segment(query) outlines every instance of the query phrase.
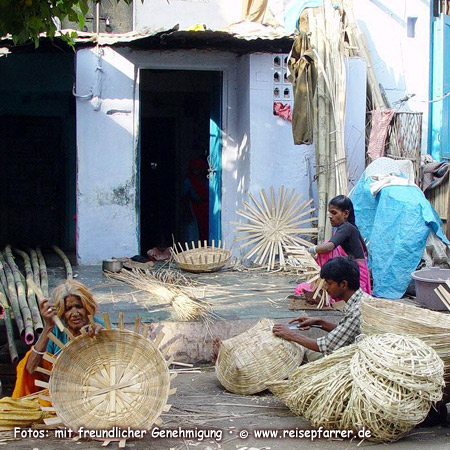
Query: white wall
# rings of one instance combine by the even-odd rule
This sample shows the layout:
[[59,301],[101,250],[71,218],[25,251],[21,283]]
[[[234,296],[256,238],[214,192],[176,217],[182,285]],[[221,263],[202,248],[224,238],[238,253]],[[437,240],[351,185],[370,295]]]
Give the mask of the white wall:
[[215,29],[225,28],[232,23],[239,21],[241,16],[241,0],[150,0],[143,1],[134,1],[134,29],[137,30],[147,27],[158,29],[162,28],[167,29],[179,24],[182,30],[197,24],[205,24],[208,28]]
[[[156,51],[136,51],[126,48],[116,50],[105,48],[100,62],[101,70],[95,70],[99,63],[95,49],[85,49],[77,52],[77,94],[82,95],[93,91],[97,95],[92,99],[77,99],[78,182],[77,189],[78,260],[83,264],[96,263],[105,258],[135,255],[139,252],[137,200],[137,169],[136,165],[139,118],[139,69],[217,70],[223,73],[223,101],[222,198],[222,217],[223,239],[230,244],[234,238],[233,229],[229,222],[236,219],[236,211],[240,206],[248,181],[248,145],[245,139],[245,117],[248,117],[245,96],[245,76],[239,83],[239,93],[243,89],[244,95],[240,97],[238,109],[238,87],[237,78],[238,56],[231,53],[191,51],[160,52]],[[243,71],[245,75],[245,58],[242,58]]]
[[250,189],[252,193],[256,193],[271,186],[278,187],[294,188],[306,198],[310,198],[309,192],[310,184],[308,176],[308,157],[312,168],[314,164],[314,147],[307,145],[294,146],[291,123],[279,117],[273,115],[273,54],[251,54],[250,59],[250,141],[251,151],[250,174]]
[[344,134],[346,154],[348,159],[347,168],[349,176],[349,191],[355,186],[362,174],[365,168],[365,138],[366,116],[366,88],[367,68],[366,61],[361,58],[349,58],[347,61],[347,71],[346,86],[347,90],[346,101],[345,128]]
[[[353,2],[354,11],[360,28],[365,34],[367,40],[378,82],[382,84],[392,105],[407,94],[416,94],[406,105],[406,110],[424,112],[423,121],[422,149],[426,149],[427,135],[429,70],[429,41],[430,37],[429,16],[429,0],[359,0]],[[415,28],[415,37],[407,37],[407,17],[418,17]]]
[[103,54],[102,58],[97,58],[97,49],[85,49],[77,51],[76,91],[78,95],[86,95],[93,92],[93,99],[77,99],[77,246],[78,262],[83,264],[96,263],[105,258],[131,256],[137,253],[137,230],[138,218],[136,212],[136,176],[134,107],[134,65],[110,48],[99,49]]

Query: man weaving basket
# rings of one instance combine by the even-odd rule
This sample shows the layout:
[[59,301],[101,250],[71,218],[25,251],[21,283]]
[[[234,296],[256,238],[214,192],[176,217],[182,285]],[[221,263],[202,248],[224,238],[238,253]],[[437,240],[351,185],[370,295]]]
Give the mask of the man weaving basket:
[[[288,323],[298,323],[297,330],[291,328],[287,325],[278,324],[273,326],[273,332],[276,336],[301,345],[305,348],[305,355],[308,362],[313,361],[338,349],[354,342],[356,337],[360,334],[360,323],[361,319],[360,306],[362,300],[372,298],[360,289],[360,276],[358,264],[355,260],[347,257],[338,257],[330,260],[321,268],[320,277],[325,280],[324,287],[331,298],[336,298],[346,302],[343,312],[344,316],[338,324],[319,318],[299,316]],[[318,327],[329,333],[325,336],[314,339],[306,336],[300,332],[308,329],[313,326]]]

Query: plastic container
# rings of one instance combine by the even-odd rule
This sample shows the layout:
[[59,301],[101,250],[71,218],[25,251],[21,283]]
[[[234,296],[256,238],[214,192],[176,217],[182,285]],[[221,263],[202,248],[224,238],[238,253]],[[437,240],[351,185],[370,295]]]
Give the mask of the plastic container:
[[[418,303],[432,310],[444,311],[448,311],[444,304],[443,304],[434,291],[439,285],[445,285],[446,280],[450,278],[450,269],[433,268],[429,269],[424,269],[416,271],[411,274],[412,278],[415,282],[416,292],[416,298]],[[448,291],[449,289],[445,286],[444,286]]]

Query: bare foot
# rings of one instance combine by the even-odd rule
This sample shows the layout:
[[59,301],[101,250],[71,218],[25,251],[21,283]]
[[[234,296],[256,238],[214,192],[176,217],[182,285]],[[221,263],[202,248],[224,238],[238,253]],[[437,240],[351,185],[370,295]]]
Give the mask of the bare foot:
[[222,342],[220,338],[215,338],[213,341],[212,346],[211,361],[214,365],[216,363],[221,343]]

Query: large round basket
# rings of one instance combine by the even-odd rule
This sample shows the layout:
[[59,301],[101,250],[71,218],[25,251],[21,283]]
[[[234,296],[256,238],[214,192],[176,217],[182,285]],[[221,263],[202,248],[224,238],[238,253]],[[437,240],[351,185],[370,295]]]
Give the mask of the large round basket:
[[50,394],[56,413],[64,424],[74,430],[84,427],[88,429],[110,429],[114,427],[129,427],[133,429],[149,429],[158,418],[167,403],[170,386],[170,377],[166,362],[162,354],[152,342],[137,333],[113,329],[101,331],[97,337],[93,338],[80,336],[68,343],[54,365],[49,384]]
[[230,392],[247,395],[260,392],[266,389],[266,383],[285,379],[300,365],[304,351],[297,345],[275,336],[272,332],[273,322],[268,319],[262,319],[254,327],[243,333],[221,343],[215,368],[217,377],[221,384]]
[[387,333],[391,333],[415,336],[430,345],[444,361],[446,379],[450,379],[450,315],[393,301],[382,299],[371,299],[362,301],[361,308],[361,313],[362,317],[361,328],[362,333],[369,335],[374,334]]
[[222,248],[208,247],[200,247],[198,248],[189,249],[178,253],[172,251],[174,259],[181,269],[186,271],[195,273],[214,272],[219,270],[224,267],[231,257],[231,251]]

